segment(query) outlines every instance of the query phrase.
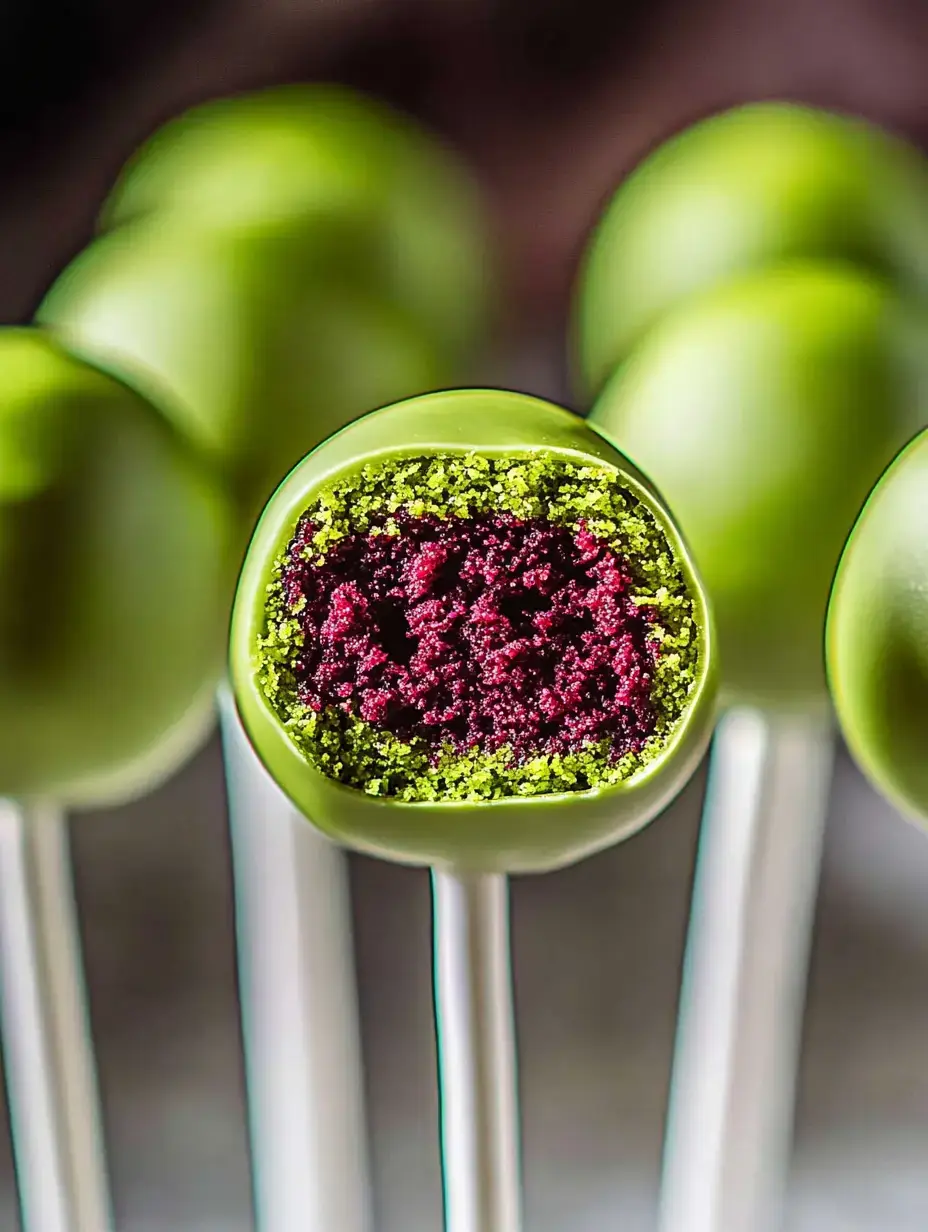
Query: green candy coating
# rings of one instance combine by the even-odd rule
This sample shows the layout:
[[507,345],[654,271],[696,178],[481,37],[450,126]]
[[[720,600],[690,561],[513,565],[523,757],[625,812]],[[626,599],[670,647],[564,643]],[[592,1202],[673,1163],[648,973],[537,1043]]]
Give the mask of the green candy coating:
[[799,258],[843,260],[884,275],[893,284],[920,297],[928,296],[928,168],[918,153],[903,142],[859,121],[791,103],[755,103],[705,119],[663,144],[636,168],[613,198],[598,225],[585,258],[577,295],[576,344],[579,378],[587,392],[595,395],[635,342],[669,310],[703,290],[740,274]]
[[152,215],[192,233],[247,232],[279,235],[315,248],[317,231],[333,225],[352,234],[351,259],[365,285],[415,320],[424,334],[454,357],[468,356],[482,337],[488,305],[487,238],[476,188],[456,158],[416,124],[376,102],[341,87],[317,84],[278,87],[206,103],[165,125],[129,160],[102,214],[106,229]]
[[928,823],[928,542],[928,432],[924,432],[906,447],[877,484],[857,521],[841,559],[829,607],[827,630],[827,654],[829,677],[836,712],[849,748],[874,785],[907,814]]
[[829,590],[846,535],[873,483],[902,445],[928,420],[928,355],[924,347],[925,313],[903,303],[888,284],[847,267],[801,263],[722,284],[663,317],[604,388],[589,420],[656,481],[684,529],[712,601],[718,626],[723,687],[729,700],[788,708],[826,704],[822,634]]
[[0,796],[47,796],[68,804],[98,803],[140,792],[175,769],[211,721],[213,692],[222,669],[221,648],[233,572],[230,510],[209,474],[150,406],[128,388],[70,356],[39,330],[0,330]]
[[[706,747],[714,716],[715,678],[713,633],[704,595],[683,542],[653,487],[604,439],[574,415],[530,397],[476,389],[415,398],[357,420],[325,442],[298,465],[274,495],[261,518],[245,561],[234,608],[231,641],[231,674],[239,711],[256,751],[276,781],[313,823],[336,840],[363,851],[402,862],[495,871],[539,871],[566,865],[615,842],[641,828],[673,798],[694,771]],[[339,783],[315,767],[286,730],[263,688],[268,601],[273,594],[276,562],[291,539],[300,517],[321,493],[361,476],[371,464],[436,455],[557,459],[568,463],[612,469],[658,523],[688,584],[699,641],[699,656],[687,706],[661,751],[638,772],[621,782],[584,791],[478,800],[413,802],[373,795]]]
[[295,255],[289,242],[274,236],[239,238],[222,235],[186,235],[152,221],[110,232],[90,245],[61,276],[39,309],[38,320],[56,332],[68,349],[140,389],[225,476],[242,510],[247,534],[269,495],[296,461],[326,436],[372,406],[448,384],[450,368],[414,323],[387,302],[349,287],[331,273],[331,255],[321,247]]

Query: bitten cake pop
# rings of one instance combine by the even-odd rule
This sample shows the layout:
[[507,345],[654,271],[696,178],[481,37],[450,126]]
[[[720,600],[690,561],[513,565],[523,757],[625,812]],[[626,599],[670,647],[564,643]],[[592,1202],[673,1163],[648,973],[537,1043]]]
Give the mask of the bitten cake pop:
[[570,413],[521,395],[468,390],[419,398],[364,417],[333,437],[296,467],[265,509],[245,562],[234,610],[231,663],[238,707],[256,750],[278,783],[316,825],[348,846],[401,861],[495,871],[543,870],[572,862],[637,830],[667,804],[693,771],[704,749],[713,713],[714,675],[708,612],[685,545],[655,491],[608,443]]
[[661,145],[635,169],[606,208],[587,251],[577,307],[576,342],[579,381],[587,395],[595,395],[633,346],[666,312],[711,287],[748,272],[795,260],[838,260],[878,274],[907,293],[928,296],[928,169],[919,153],[904,142],[859,120],[785,102],[753,103],[707,118]]
[[175,768],[210,721],[214,685],[221,670],[221,638],[232,573],[229,509],[211,477],[153,409],[126,387],[66,354],[37,329],[0,330],[0,796],[40,797],[66,804],[97,802],[138,792]]
[[102,224],[107,230],[145,217],[196,234],[273,234],[315,247],[317,233],[335,224],[353,236],[345,264],[363,286],[373,288],[403,313],[454,362],[468,358],[483,335],[488,287],[485,227],[475,186],[452,154],[413,121],[364,96],[334,85],[306,84],[272,88],[205,103],[162,127],[130,160],[103,211]]
[[829,677],[835,709],[851,751],[873,784],[906,814],[928,822],[928,516],[928,433],[922,433],[902,451],[875,487],[857,521],[841,559],[829,607],[826,645]]
[[517,1108],[506,872],[556,869],[620,840],[648,822],[684,784],[703,754],[714,711],[715,674],[709,613],[685,547],[659,496],[622,456],[574,415],[531,398],[489,390],[423,396],[371,414],[332,437],[298,465],[267,505],[246,558],[233,613],[230,662],[238,709],[256,751],[277,783],[316,826],[347,846],[392,860],[432,866],[436,1016],[440,1074],[445,1223],[446,1232],[515,1232],[520,1225]]

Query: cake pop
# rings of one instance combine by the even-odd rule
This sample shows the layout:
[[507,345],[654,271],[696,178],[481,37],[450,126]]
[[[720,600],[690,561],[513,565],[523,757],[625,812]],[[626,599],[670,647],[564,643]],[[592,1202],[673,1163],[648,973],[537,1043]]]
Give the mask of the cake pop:
[[332,437],[295,468],[265,509],[246,557],[233,615],[231,669],[238,707],[255,749],[281,787],[319,828],[349,846],[404,862],[490,871],[540,871],[573,862],[636,831],[665,806],[692,773],[704,750],[712,718],[715,675],[709,615],[685,545],[654,489],[616,450],[575,416],[530,397],[490,391],[464,391],[416,398],[362,418]]
[[141,396],[71,356],[39,330],[10,328],[0,331],[0,796],[51,798],[62,804],[97,803],[141,792],[173,770],[211,720],[213,691],[222,666],[221,637],[233,571],[229,509],[216,481]]
[[257,753],[281,788],[317,827],[348,847],[403,863],[432,865],[436,1018],[440,1076],[445,1225],[448,1232],[519,1228],[518,1124],[506,872],[541,872],[574,862],[637,831],[668,803],[698,765],[712,722],[715,681],[711,619],[685,546],[657,493],[619,453],[574,415],[523,395],[475,390],[414,398],[356,420],[299,463],[265,509],[246,557],[233,614],[230,667],[239,712]]
[[719,630],[723,693],[731,700],[790,710],[827,705],[822,642],[829,589],[844,540],[873,482],[901,446],[928,417],[928,360],[916,344],[921,317],[882,280],[845,266],[803,263],[758,273],[720,285],[663,318],[608,381],[589,419],[658,483],[683,524],[713,602]]
[[826,599],[843,542],[867,492],[890,457],[926,419],[922,307],[928,287],[928,169],[915,149],[864,122],[787,103],[758,103],[709,118],[675,137],[642,162],[608,204],[585,257],[577,293],[574,343],[577,385],[595,404],[590,420],[658,484],[686,531],[715,609],[726,714],[714,744],[696,878],[668,1123],[660,1232],[717,1232],[776,1223],[787,1161],[802,1000],[833,754],[823,652]]
[[247,243],[231,243],[222,235],[186,235],[151,221],[108,233],[91,244],[63,273],[39,308],[38,317],[73,352],[113,372],[147,394],[226,479],[241,510],[246,536],[267,498],[299,457],[354,416],[390,399],[443,386],[452,375],[449,365],[408,316],[379,296],[347,285],[338,273],[338,257],[330,251],[302,247],[298,261],[288,240],[279,236],[251,237]]
[[113,804],[149,790],[184,762],[213,722],[213,692],[222,668],[221,639],[233,578],[232,513],[218,483],[152,406],[127,387],[69,355],[39,329],[0,329],[0,898],[4,944],[0,953],[0,1021],[24,1225],[101,1232],[112,1224],[99,1102],[80,960],[79,928],[69,867],[67,808]]
[[666,312],[711,287],[742,274],[797,259],[838,260],[881,276],[904,292],[921,297],[928,295],[928,170],[920,154],[903,141],[861,120],[787,102],[751,103],[705,119],[667,141],[640,163],[605,209],[587,251],[579,289],[576,318],[577,377],[586,395],[596,396],[617,365]]
[[163,126],[136,152],[121,175],[100,217],[105,230],[146,217],[197,234],[274,234],[316,248],[316,233],[334,223],[352,233],[350,263],[361,282],[415,320],[422,335],[441,347],[453,362],[466,361],[482,339],[489,287],[486,231],[475,186],[451,152],[414,122],[374,100],[337,85],[303,84],[276,87],[207,102]]
[[827,662],[833,701],[848,746],[872,783],[906,814],[924,822],[928,817],[928,767],[924,753],[928,731],[928,454],[928,433],[923,432],[900,453],[872,491],[852,532],[840,562],[830,602],[827,629]]
[[[194,465],[215,469],[236,500],[238,552],[262,504],[292,463],[323,437],[372,405],[448,383],[483,331],[487,296],[484,234],[472,186],[453,158],[411,124],[346,91],[323,87],[295,87],[209,104],[166,127],[133,159],[104,210],[101,235],[54,287],[38,316],[69,352],[107,371],[151,401],[201,458]],[[345,1114],[329,1118],[324,1102],[306,1117],[324,1121],[331,1132],[326,1162],[364,1189],[358,1141]],[[281,1195],[278,1211],[298,1210],[300,1219],[364,1208],[364,1202],[331,1204],[340,1179],[324,1184],[312,1211],[306,1201],[316,1161],[309,1150],[295,1165],[308,1179]],[[225,625],[220,614],[198,665],[207,684],[190,719],[199,734],[211,718],[217,651]],[[158,769],[165,774],[190,750],[193,730],[188,722],[157,744]],[[350,1003],[329,980],[335,1010],[312,1009],[312,1033],[344,1016],[340,1035],[351,1035]],[[234,739],[229,756],[234,811],[250,800],[247,752],[237,753]],[[110,800],[154,781],[134,763],[105,786]],[[217,539],[204,576],[187,588],[194,611],[186,639],[199,635],[198,590],[225,554]],[[345,1104],[352,1094],[348,1044],[326,1090]],[[273,1186],[299,1154],[299,1124],[283,1110],[290,1141],[282,1169],[260,1169]],[[65,1163],[75,1142],[94,1137],[90,1116],[60,1126]],[[339,941],[325,941],[339,912],[329,911],[318,946],[331,960]],[[152,583],[163,581],[152,615],[178,591],[154,569]],[[305,950],[293,954],[291,990],[304,977]],[[94,779],[90,795],[68,793],[68,800],[100,801],[103,784]],[[287,902],[287,869],[276,866],[278,889]],[[264,1183],[258,1193],[260,1219],[270,1218]],[[59,861],[60,898],[68,894],[66,861]],[[280,805],[254,821],[285,821]],[[298,1065],[307,1049],[320,1060],[315,1038],[295,1053]],[[101,1229],[105,1221],[90,1213],[80,1228]],[[154,641],[147,660],[154,673],[161,663]],[[56,836],[67,836],[64,815],[57,809]],[[314,877],[336,867],[321,857]],[[193,517],[193,556],[202,546]],[[60,1019],[59,1006],[48,1004],[46,1017]],[[272,1134],[265,1150],[275,1153],[279,1141]],[[247,819],[241,816],[234,834],[244,834]],[[186,663],[182,638],[177,668]],[[331,885],[324,901],[336,904]]]
[[[166,126],[131,161],[103,212],[101,235],[54,287],[39,314],[71,350],[103,366],[152,398],[184,436],[217,467],[236,499],[242,550],[261,507],[293,463],[332,431],[371,406],[452,383],[484,334],[487,312],[486,240],[472,184],[452,157],[413,125],[344,89],[293,86],[209,104]],[[344,937],[348,875],[335,853],[304,831],[289,844],[292,811],[256,764],[228,705],[222,708],[239,932],[240,976],[258,1216],[262,1226],[289,1231],[295,1222],[363,1229],[366,1201],[353,996],[354,975]],[[268,951],[279,955],[278,981],[269,991],[259,978]],[[306,1084],[278,1082],[282,1056]],[[315,992],[319,964],[327,970],[325,1000]],[[295,917],[304,929],[298,943],[291,933]]]

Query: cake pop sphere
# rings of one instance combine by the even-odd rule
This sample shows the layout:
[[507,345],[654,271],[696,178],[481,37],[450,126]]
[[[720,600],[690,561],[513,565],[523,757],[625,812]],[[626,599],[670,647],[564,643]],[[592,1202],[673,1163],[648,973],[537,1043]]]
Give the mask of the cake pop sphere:
[[928,433],[922,433],[902,451],[870,495],[842,556],[830,602],[827,631],[828,672],[835,708],[849,748],[875,786],[905,812],[928,823],[928,516]]
[[315,84],[277,87],[204,104],[162,127],[130,160],[101,216],[107,228],[153,214],[188,231],[257,230],[315,243],[316,231],[334,221],[351,227],[357,257],[373,290],[410,315],[426,335],[455,356],[469,354],[482,335],[489,290],[485,229],[475,185],[453,155],[417,125],[376,102],[341,87]]
[[687,298],[733,276],[796,258],[840,259],[879,273],[901,288],[921,296],[928,295],[928,168],[920,155],[904,143],[860,121],[788,103],[756,103],[716,115],[680,133],[643,161],[616,193],[595,231],[581,275],[576,316],[579,373],[586,390],[595,395],[638,338],[666,312]]
[[48,796],[67,804],[97,803],[145,789],[189,755],[192,740],[203,733],[211,712],[211,697],[222,668],[221,643],[233,572],[228,509],[215,485],[154,410],[129,389],[64,353],[38,330],[0,330],[0,796]]
[[718,627],[723,689],[730,700],[787,708],[825,704],[823,633],[829,589],[846,536],[872,484],[905,441],[928,419],[928,357],[922,344],[925,317],[904,304],[887,284],[848,268],[807,263],[763,272],[713,289],[662,318],[605,387],[589,419],[658,484],[684,529],[713,604]]
[[324,244],[296,255],[289,241],[271,235],[243,242],[224,235],[186,235],[150,222],[113,231],[91,244],[61,276],[40,308],[37,319],[59,335],[69,349],[119,376],[150,397],[227,479],[243,512],[248,533],[264,503],[295,462],[329,434],[369,407],[448,384],[452,372],[436,348],[398,307],[344,284],[333,272]]
[[711,731],[715,686],[712,633],[705,599],[684,544],[660,497],[628,461],[578,417],[546,403],[516,394],[476,390],[415,398],[356,420],[296,466],[266,508],[246,557],[234,608],[231,653],[233,684],[241,717],[261,759],[282,788],[319,828],[350,847],[403,862],[496,871],[537,871],[568,864],[635,832],[667,804],[696,768]]

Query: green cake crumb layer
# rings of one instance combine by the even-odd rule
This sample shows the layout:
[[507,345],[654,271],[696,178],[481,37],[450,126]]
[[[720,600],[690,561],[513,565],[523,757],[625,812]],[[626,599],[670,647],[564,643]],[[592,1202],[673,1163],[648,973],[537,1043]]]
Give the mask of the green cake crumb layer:
[[437,753],[423,742],[405,740],[333,705],[317,713],[299,699],[293,665],[303,645],[299,600],[290,608],[281,581],[293,544],[287,544],[275,561],[267,590],[264,631],[256,647],[257,680],[288,736],[310,763],[329,778],[367,793],[412,802],[464,801],[582,791],[630,779],[658,755],[685,711],[697,674],[700,640],[685,575],[653,513],[623,486],[620,474],[605,465],[583,464],[536,451],[527,456],[440,453],[378,461],[319,490],[300,518],[315,529],[302,554],[309,561],[320,563],[333,545],[349,535],[399,532],[392,515],[465,519],[497,514],[523,521],[541,519],[573,529],[584,528],[623,558],[634,584],[634,601],[648,608],[652,638],[659,644],[650,697],[657,719],[652,735],[641,749],[616,758],[606,742],[586,745],[575,752],[515,759],[509,749],[458,751],[449,746]]

